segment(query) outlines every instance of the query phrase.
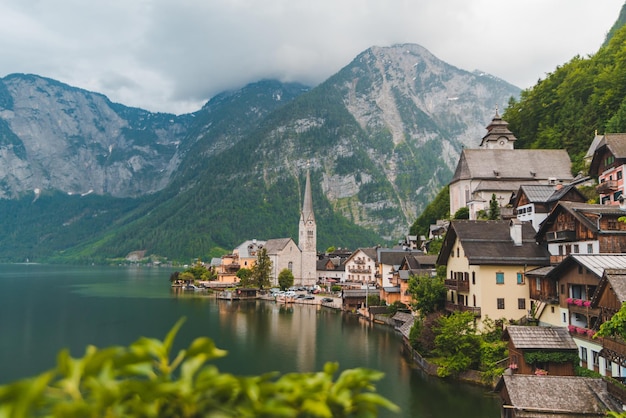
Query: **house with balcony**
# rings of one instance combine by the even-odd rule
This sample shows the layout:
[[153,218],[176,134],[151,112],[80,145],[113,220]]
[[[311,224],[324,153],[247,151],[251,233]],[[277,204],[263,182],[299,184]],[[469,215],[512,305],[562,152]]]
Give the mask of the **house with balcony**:
[[585,203],[587,199],[582,194],[576,187],[574,183],[567,185],[558,184],[556,185],[542,184],[522,185],[516,193],[512,203],[514,214],[520,221],[531,222],[533,228],[537,231],[541,223],[545,220],[552,209],[560,201],[569,201]]
[[[599,284],[592,301],[592,307],[599,310],[599,318],[598,327],[603,323],[611,319],[620,309],[623,303],[626,302],[626,268],[618,269],[606,269]],[[623,378],[626,377],[626,341],[616,335],[615,337],[604,337],[599,339],[602,347],[600,353],[601,362],[600,373],[606,376]]]
[[618,205],[624,193],[624,176],[626,164],[626,133],[612,133],[614,134],[596,135],[587,154],[592,156],[589,171],[590,176],[597,178],[598,182],[596,189],[599,194],[600,203],[604,205]]
[[[552,282],[558,293],[557,303],[543,310],[544,314],[539,318],[542,323],[548,323],[553,326],[563,326],[568,328],[578,347],[582,366],[600,373],[604,372],[605,364],[601,363],[600,354],[602,347],[601,341],[593,337],[600,323],[600,309],[594,306],[592,301],[597,292],[605,270],[626,268],[626,254],[571,254],[547,274],[547,280]],[[551,311],[556,311],[557,315],[547,315]]]
[[625,205],[617,206],[560,201],[553,209],[537,231],[537,242],[548,246],[552,264],[557,264],[571,254],[584,254],[617,253],[626,252],[626,223],[620,222],[619,218],[626,215],[626,209]]
[[508,123],[502,119],[496,110],[494,118],[487,127],[487,132],[477,149],[463,149],[452,179],[449,184],[450,202],[450,215],[455,214],[461,207],[468,207],[470,220],[476,220],[479,212],[488,208],[492,195],[495,195],[503,215],[512,198],[522,185],[548,185],[567,184],[572,183],[571,162],[566,150],[514,149],[516,138],[508,128]]
[[578,348],[566,327],[513,326],[509,324],[504,331],[502,339],[508,343],[509,361],[508,369],[511,373],[531,375],[569,376],[575,376],[574,366],[578,358]]
[[350,284],[362,286],[376,286],[377,260],[377,247],[371,247],[369,248],[360,248],[353,252],[348,258],[345,263],[345,281]]
[[514,219],[507,221],[488,221],[452,220],[437,260],[437,265],[445,265],[447,269],[447,278],[444,283],[448,289],[446,307],[447,311],[471,311],[479,321],[487,317],[494,319],[518,320],[527,317],[530,308],[529,289],[525,273],[536,268],[549,265],[549,253],[545,247],[537,245],[534,238],[535,232],[531,224]]

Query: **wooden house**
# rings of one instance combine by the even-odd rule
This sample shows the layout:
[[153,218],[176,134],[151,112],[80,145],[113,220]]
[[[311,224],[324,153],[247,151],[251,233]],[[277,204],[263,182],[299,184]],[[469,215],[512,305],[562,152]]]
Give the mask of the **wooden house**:
[[370,295],[376,294],[377,295],[379,294],[378,290],[360,289],[344,289],[342,292],[342,309],[346,311],[354,311],[365,307],[367,299]]
[[533,184],[529,185],[522,185],[516,193],[512,203],[513,209],[516,216],[520,221],[529,221],[537,232],[540,225],[546,218],[555,205],[560,201],[569,201],[585,203],[587,199],[582,194],[573,184],[566,185],[560,184],[555,185],[545,184]]
[[[622,269],[606,269],[592,301],[592,307],[599,309],[599,321],[598,325],[611,319],[620,309],[623,303],[626,302],[626,268]],[[600,355],[604,360],[604,375],[621,377],[625,374],[626,360],[626,343],[622,338],[616,337],[606,337],[601,339],[602,347]]]
[[595,378],[571,376],[540,376],[515,374],[516,375],[504,375],[497,384],[495,389],[500,395],[502,401],[501,418],[541,418],[545,417],[574,418],[605,417],[608,411],[622,412],[622,404],[610,395],[607,383],[600,378]]
[[508,342],[509,360],[509,368],[513,373],[526,374],[544,374],[560,376],[574,376],[574,364],[578,362],[578,348],[566,327],[510,326],[506,328],[503,335],[503,339]]
[[626,133],[614,133],[595,137],[588,153],[593,153],[591,159],[590,167],[589,171],[590,175],[598,179],[598,185],[596,188],[599,194],[601,204],[608,205],[618,205],[624,193],[624,172],[626,168]]
[[560,201],[544,221],[537,232],[537,242],[541,244],[547,244],[551,257],[551,264],[557,264],[570,254],[584,254],[619,253],[626,252],[626,223],[617,221],[621,217],[626,215],[626,208],[615,206]]

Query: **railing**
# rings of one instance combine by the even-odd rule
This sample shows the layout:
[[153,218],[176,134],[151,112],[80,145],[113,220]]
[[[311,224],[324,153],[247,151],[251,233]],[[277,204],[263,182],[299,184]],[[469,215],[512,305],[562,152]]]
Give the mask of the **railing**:
[[445,308],[447,311],[454,312],[472,312],[475,316],[480,317],[481,315],[481,308],[479,307],[473,307],[462,305],[455,304],[452,302],[446,302]]
[[626,357],[626,343],[620,339],[611,337],[606,337],[601,339],[603,347],[604,348],[613,352],[621,356],[622,357]]
[[539,291],[535,289],[530,289],[530,299],[551,304],[558,304],[559,302],[558,296],[556,292],[547,292],[543,290]]
[[565,230],[551,231],[546,232],[545,237],[547,242],[575,241],[576,237],[576,231],[572,229],[563,229]]
[[447,288],[451,290],[462,291],[468,292],[469,290],[469,281],[465,280],[445,279],[444,283],[446,287]]
[[372,271],[371,268],[367,268],[354,267],[350,268],[349,267],[349,272],[352,273],[371,274]]
[[616,180],[610,180],[602,182],[596,186],[596,191],[603,194],[609,192],[617,191],[618,189],[618,184]]

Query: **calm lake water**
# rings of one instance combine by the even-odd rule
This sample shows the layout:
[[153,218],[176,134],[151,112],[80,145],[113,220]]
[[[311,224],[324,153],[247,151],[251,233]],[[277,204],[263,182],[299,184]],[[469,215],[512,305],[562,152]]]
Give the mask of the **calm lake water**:
[[365,367],[383,371],[386,377],[377,383],[378,391],[401,407],[403,413],[385,415],[408,417],[500,417],[498,397],[483,388],[448,382],[426,376],[408,363],[403,356],[400,336],[387,327],[368,324],[359,318],[330,309],[301,305],[287,307],[264,301],[240,302],[218,301],[212,297],[174,292],[169,288],[169,268],[76,267],[29,264],[25,265],[0,265],[0,384],[36,374],[54,367],[57,351],[68,347],[73,356],[82,356],[86,346],[127,345],[142,336],[162,339],[180,317],[187,318],[176,340],[179,347],[186,347],[197,336],[207,336],[213,339],[218,347],[228,351],[228,356],[215,362],[221,370],[239,375],[259,374],[271,371],[290,372],[320,371],[327,361],[338,361],[341,368]]

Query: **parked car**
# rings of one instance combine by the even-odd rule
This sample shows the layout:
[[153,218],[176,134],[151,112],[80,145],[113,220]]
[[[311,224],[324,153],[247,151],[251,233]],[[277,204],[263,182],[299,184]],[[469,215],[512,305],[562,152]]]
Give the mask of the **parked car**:
[[302,299],[306,297],[306,295],[304,294],[298,294],[296,297],[296,299]]
[[304,295],[303,299],[308,300],[314,300],[315,298],[315,296],[308,294],[310,295]]
[[334,300],[332,298],[326,297],[321,299],[322,303],[332,303]]

